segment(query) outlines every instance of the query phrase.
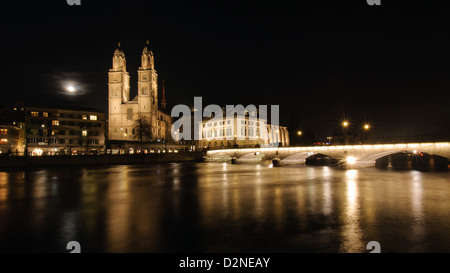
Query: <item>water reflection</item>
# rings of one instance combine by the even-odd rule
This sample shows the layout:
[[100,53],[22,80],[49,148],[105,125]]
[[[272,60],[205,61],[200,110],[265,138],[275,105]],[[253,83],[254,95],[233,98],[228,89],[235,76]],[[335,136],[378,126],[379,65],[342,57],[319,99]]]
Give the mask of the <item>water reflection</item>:
[[412,232],[412,240],[415,241],[415,245],[419,248],[418,250],[420,251],[420,245],[424,240],[424,226],[423,203],[423,189],[422,174],[418,171],[411,171],[412,180],[411,184],[412,214],[413,219]]
[[346,196],[345,207],[343,217],[342,234],[341,232],[342,240],[342,244],[340,250],[342,252],[361,252],[364,246],[361,241],[362,233],[360,225],[360,214],[358,180],[358,170],[347,170],[345,174],[346,178]]
[[366,252],[365,245],[370,241],[380,241],[383,252],[450,252],[450,220],[446,215],[450,209],[448,173],[426,173],[415,171],[386,171],[374,169],[339,170],[328,167],[290,166],[273,168],[269,164],[245,164],[209,163],[181,164],[177,163],[145,166],[112,166],[97,168],[78,167],[0,172],[0,251],[12,252],[43,251],[66,252],[65,245],[70,240],[80,241],[84,252],[298,252]]

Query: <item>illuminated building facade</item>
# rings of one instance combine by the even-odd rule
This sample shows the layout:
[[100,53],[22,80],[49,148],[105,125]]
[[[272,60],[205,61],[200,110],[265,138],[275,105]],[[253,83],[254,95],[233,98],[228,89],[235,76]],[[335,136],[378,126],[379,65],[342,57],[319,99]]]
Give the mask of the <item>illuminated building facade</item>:
[[225,117],[222,119],[216,119],[210,118],[204,119],[199,127],[201,139],[199,142],[199,148],[220,148],[243,147],[260,147],[265,144],[268,145],[277,143],[278,146],[289,146],[289,136],[287,127],[281,126],[276,127],[268,124],[266,120],[260,118],[252,117],[247,114],[244,116],[239,116],[235,115],[233,119],[229,120]]
[[25,147],[25,127],[24,123],[20,122],[10,122],[4,121],[0,123],[0,154],[7,154],[9,153],[13,155],[22,155],[24,151]]
[[24,149],[30,155],[50,155],[73,154],[92,154],[103,153],[105,148],[106,113],[90,108],[69,107],[63,106],[27,106],[19,103],[2,110],[9,113],[10,118],[17,123],[21,122],[24,126],[24,133],[26,141]]
[[[158,104],[158,76],[154,66],[154,56],[148,45],[148,40],[147,44],[144,48],[141,57],[141,65],[138,70],[137,94],[134,98],[130,99],[130,76],[126,69],[126,60],[125,55],[119,44],[113,55],[112,66],[108,73],[108,140],[115,141],[145,141],[166,142],[171,139],[172,116],[164,112],[166,104],[164,90],[163,86],[162,100]],[[141,130],[146,132],[140,134]],[[158,107],[160,104],[161,110]]]

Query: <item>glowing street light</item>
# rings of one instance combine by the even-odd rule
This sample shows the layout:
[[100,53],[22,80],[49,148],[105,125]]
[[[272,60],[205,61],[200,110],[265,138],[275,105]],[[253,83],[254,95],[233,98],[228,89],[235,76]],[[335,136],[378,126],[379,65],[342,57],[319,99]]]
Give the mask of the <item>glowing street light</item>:
[[297,133],[299,136],[302,135],[302,131],[298,131]]
[[348,127],[349,126],[349,122],[347,121],[343,121],[342,126],[344,127]]
[[350,165],[352,165],[356,163],[357,159],[356,157],[352,156],[348,156],[346,159],[346,163]]
[[368,124],[364,124],[363,128],[366,130],[369,130],[370,129],[370,125]]

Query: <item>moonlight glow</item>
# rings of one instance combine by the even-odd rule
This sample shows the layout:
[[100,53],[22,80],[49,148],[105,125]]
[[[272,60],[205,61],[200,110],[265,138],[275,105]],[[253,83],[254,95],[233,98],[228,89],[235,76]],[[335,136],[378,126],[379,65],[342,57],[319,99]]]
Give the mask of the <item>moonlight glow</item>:
[[67,91],[71,93],[73,93],[77,90],[76,89],[73,85],[68,85],[66,88]]

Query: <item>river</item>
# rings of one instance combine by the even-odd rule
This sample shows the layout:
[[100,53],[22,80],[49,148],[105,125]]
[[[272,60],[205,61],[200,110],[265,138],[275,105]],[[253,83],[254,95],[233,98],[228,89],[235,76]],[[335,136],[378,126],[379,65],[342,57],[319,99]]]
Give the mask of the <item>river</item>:
[[450,172],[423,172],[412,170],[397,171],[372,168],[345,170],[324,166],[291,166],[273,167],[269,164],[212,163],[177,163],[146,165],[125,165],[85,167],[79,166],[7,171],[0,172],[0,252],[68,252],[66,246],[69,241],[78,241],[83,252],[145,252],[156,253],[190,252],[213,253],[221,252],[258,253],[263,252],[302,253],[370,252],[365,248],[370,241],[378,241],[382,252],[450,252]]

